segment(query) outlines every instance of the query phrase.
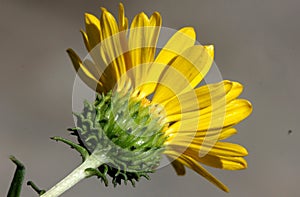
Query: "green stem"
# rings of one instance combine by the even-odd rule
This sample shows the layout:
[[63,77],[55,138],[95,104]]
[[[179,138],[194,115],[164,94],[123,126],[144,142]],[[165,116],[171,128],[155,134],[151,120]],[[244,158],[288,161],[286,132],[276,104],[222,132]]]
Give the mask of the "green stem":
[[74,170],[66,177],[41,196],[39,197],[57,197],[59,196],[69,189],[82,180],[90,176],[90,172],[89,174],[86,170],[91,168],[96,169],[102,164],[106,162],[106,158],[105,155],[94,155],[92,154],[79,166]]

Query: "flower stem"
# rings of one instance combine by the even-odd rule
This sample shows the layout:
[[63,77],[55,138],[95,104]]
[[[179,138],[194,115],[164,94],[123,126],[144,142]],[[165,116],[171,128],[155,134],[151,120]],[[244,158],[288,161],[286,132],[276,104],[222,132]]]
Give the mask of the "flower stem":
[[82,180],[90,176],[90,174],[86,172],[86,169],[92,168],[95,169],[99,167],[102,164],[106,162],[106,158],[105,155],[94,155],[92,154],[79,166],[74,170],[67,176],[49,190],[47,192],[40,196],[41,197],[57,197],[59,196],[69,189]]

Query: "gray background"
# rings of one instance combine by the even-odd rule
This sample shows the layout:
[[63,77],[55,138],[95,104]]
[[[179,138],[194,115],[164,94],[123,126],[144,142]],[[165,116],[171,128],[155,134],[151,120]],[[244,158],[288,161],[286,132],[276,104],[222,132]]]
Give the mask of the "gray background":
[[[299,78],[299,37],[300,33],[299,12],[300,0],[185,0],[152,1],[130,0],[124,1],[127,16],[131,19],[142,10],[149,14],[158,10],[163,18],[163,26],[179,29],[184,26],[194,26],[197,32],[198,39],[202,44],[214,43],[216,51],[216,61],[225,79],[237,80],[244,84],[245,90],[242,96],[250,100],[254,107],[253,115],[237,126],[240,132],[231,140],[246,145],[249,151],[248,161],[249,169],[242,171],[223,171],[216,169],[208,169],[231,188],[231,193],[227,194],[220,191],[195,173],[189,170],[185,177],[177,177],[171,167],[161,169],[151,176],[151,181],[141,180],[135,189],[130,186],[112,187],[107,188],[94,178],[83,181],[62,196],[68,197],[81,196],[150,196],[230,196],[235,197],[246,196],[299,196],[300,173],[299,168],[299,113],[300,109]],[[86,55],[79,29],[84,26],[83,16],[85,11],[100,15],[99,7],[103,6],[116,14],[119,1],[45,0],[0,0],[0,96],[0,196],[5,196],[15,167],[8,158],[11,153],[24,162],[27,168],[26,180],[34,180],[40,187],[49,188],[79,164],[81,159],[77,153],[62,144],[51,141],[48,137],[56,135],[69,137],[65,129],[74,125],[71,112],[72,90],[75,74],[65,51],[69,46],[74,49],[82,56]],[[30,188],[24,186],[22,196],[36,196]],[[288,136],[288,130],[293,132]]]

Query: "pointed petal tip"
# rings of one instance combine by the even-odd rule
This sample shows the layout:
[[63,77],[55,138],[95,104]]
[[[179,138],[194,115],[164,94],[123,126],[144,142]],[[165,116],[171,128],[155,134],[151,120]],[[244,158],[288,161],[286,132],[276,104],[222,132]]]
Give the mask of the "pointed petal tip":
[[143,12],[141,12],[136,16],[146,16],[146,17],[148,16],[144,13],[146,12],[141,11]]
[[76,72],[80,69],[80,65],[82,62],[80,58],[75,52],[73,49],[69,48],[65,51],[68,53],[68,54],[70,58],[72,63],[73,63],[73,67],[75,68]]
[[150,26],[161,26],[162,24],[162,18],[159,12],[154,12],[151,16],[149,20],[150,20]]
[[236,105],[236,110],[237,114],[236,114],[237,116],[238,114],[240,115],[235,117],[239,118],[239,121],[238,121],[234,124],[238,123],[243,120],[250,116],[253,110],[253,108],[251,102],[245,99],[236,99],[232,101],[228,104],[230,105],[231,104]]
[[92,21],[97,18],[94,14],[88,13],[84,13],[86,23],[88,21]]
[[248,166],[247,161],[242,157],[238,157],[234,163],[227,164],[227,166],[223,169],[228,170],[243,170],[247,168]]
[[221,188],[224,192],[229,193],[230,191],[230,189],[229,188],[225,186],[224,188]]
[[100,10],[102,11],[102,15],[104,12],[107,12],[107,9],[103,7],[100,7]]
[[214,49],[214,45],[212,44],[208,45],[205,45],[205,49],[206,48],[213,51]]
[[241,83],[234,81],[232,81],[233,87],[241,89],[243,89],[243,85]]
[[153,12],[152,16],[155,16],[161,18],[161,14],[159,12],[155,11],[156,12]]
[[243,155],[243,156],[247,156],[248,155],[248,151],[244,146],[242,151]]
[[253,111],[253,107],[251,102],[247,100],[247,102],[250,108],[251,108],[251,113]]
[[237,156],[241,158],[248,155],[248,150],[243,146],[239,144],[235,144],[227,143],[227,145],[228,145],[232,144],[230,145],[235,147],[230,147],[234,149],[233,151],[237,154],[233,155],[231,156]]
[[248,115],[244,118],[246,118],[252,113],[253,109],[252,103],[248,100],[244,99],[240,99],[244,102],[245,106],[247,106],[248,110]]
[[75,60],[81,62],[80,58],[79,57],[73,49],[69,48],[66,50],[66,51],[72,60]]
[[179,31],[183,30],[186,31],[193,31],[194,32],[195,31],[194,27],[190,26],[185,26],[187,27],[182,27]]
[[122,2],[120,2],[119,5],[119,9],[123,9],[124,11],[124,6]]
[[154,17],[156,20],[161,21],[162,18],[159,12],[156,11],[154,12],[153,13],[151,16],[152,19]]
[[214,58],[214,45],[205,45],[204,47],[207,51],[209,55],[213,58]]
[[243,169],[244,169],[248,168],[248,164],[246,160],[243,160],[246,162],[242,163]]
[[185,34],[189,35],[194,38],[196,37],[196,33],[194,27],[192,27],[186,26],[188,27],[184,27],[179,30],[179,32],[181,32]]
[[75,53],[73,49],[69,48],[65,51],[69,54],[74,53]]

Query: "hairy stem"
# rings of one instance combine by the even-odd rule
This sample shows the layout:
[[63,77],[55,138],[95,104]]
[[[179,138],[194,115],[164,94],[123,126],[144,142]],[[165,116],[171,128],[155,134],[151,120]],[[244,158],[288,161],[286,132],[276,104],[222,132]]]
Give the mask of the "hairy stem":
[[69,189],[82,180],[90,176],[90,174],[86,172],[86,169],[92,168],[95,169],[99,167],[102,164],[106,162],[106,157],[103,155],[102,157],[98,155],[96,156],[92,154],[85,161],[62,180],[41,196],[39,197],[57,197],[59,196]]

